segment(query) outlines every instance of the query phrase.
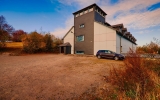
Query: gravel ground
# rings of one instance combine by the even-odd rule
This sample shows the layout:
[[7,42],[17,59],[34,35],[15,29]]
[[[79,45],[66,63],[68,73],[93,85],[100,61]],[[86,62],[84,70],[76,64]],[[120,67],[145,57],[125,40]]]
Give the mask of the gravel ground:
[[0,100],[54,100],[52,99],[57,100],[69,99],[73,97],[77,96],[85,92],[85,91],[93,86],[100,86],[105,84],[103,77],[109,74],[109,70],[113,66],[117,67],[124,62],[118,61],[102,59],[98,59],[95,57],[82,57],[72,56],[57,54],[39,54],[33,55],[15,56],[11,56],[4,54],[0,56]]

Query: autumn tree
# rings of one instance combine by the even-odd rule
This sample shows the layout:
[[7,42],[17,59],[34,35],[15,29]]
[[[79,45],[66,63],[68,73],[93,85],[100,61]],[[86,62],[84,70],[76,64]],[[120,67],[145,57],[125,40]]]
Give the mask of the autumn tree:
[[40,34],[36,32],[32,32],[29,34],[25,35],[23,39],[22,38],[23,46],[23,50],[28,53],[36,53],[42,51],[42,50],[45,46],[45,45],[43,41],[43,35]]
[[27,33],[22,30],[17,30],[13,32],[12,35],[13,36],[12,39],[14,42],[22,42],[22,38],[24,34],[25,35]]
[[52,35],[48,34],[45,34],[44,39],[45,47],[45,51],[48,52],[52,52],[53,50],[53,42]]
[[150,43],[142,46],[137,47],[137,52],[142,53],[152,53],[150,54],[160,53],[160,46],[157,46],[159,45],[151,41]]
[[54,48],[54,52],[57,53],[59,52],[59,45],[63,43],[63,42],[61,38],[54,38],[53,43]]
[[14,28],[6,22],[5,18],[2,14],[0,17],[0,41],[3,42],[4,42],[10,39],[10,36],[11,34],[14,30]]

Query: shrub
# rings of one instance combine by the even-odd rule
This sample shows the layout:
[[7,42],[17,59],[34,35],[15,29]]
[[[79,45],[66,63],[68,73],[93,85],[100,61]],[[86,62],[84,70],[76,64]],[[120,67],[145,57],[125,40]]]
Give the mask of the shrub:
[[36,32],[33,32],[27,35],[24,35],[26,36],[22,39],[23,45],[23,51],[25,51],[27,53],[35,53],[43,51],[43,50],[45,46],[44,42],[43,41],[43,36],[40,34]]
[[46,34],[44,37],[45,49],[46,52],[53,52],[53,42],[52,38],[50,34]]
[[148,99],[153,97],[153,95],[156,99],[160,99],[160,87],[158,87],[160,84],[158,75],[152,70],[149,69],[149,66],[151,66],[155,64],[155,62],[151,61],[148,63],[147,64],[146,59],[140,57],[139,54],[136,53],[131,50],[128,54],[124,62],[125,66],[124,69],[115,69],[113,66],[113,68],[110,72],[110,74],[109,78],[112,85],[113,85],[117,88],[120,95],[118,96],[125,94],[124,97],[127,98],[127,97],[131,99]]

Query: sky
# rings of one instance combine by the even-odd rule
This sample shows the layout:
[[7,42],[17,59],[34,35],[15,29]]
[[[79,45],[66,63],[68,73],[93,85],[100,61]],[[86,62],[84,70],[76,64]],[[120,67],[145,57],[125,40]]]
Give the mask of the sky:
[[17,30],[24,30],[24,31],[29,33],[33,31],[42,32],[49,32],[54,35],[60,38],[62,38],[69,30],[73,25],[74,23],[74,18],[72,13],[76,12],[77,11],[94,3],[95,3],[107,13],[106,20],[106,22],[110,23],[112,25],[119,24],[123,23],[124,27],[126,27],[129,33],[130,32],[137,40],[138,47],[139,46],[145,45],[153,41],[154,43],[154,38],[158,39],[158,42],[160,42],[160,0],[0,0],[0,15],[3,15],[6,19],[7,23],[11,25]]

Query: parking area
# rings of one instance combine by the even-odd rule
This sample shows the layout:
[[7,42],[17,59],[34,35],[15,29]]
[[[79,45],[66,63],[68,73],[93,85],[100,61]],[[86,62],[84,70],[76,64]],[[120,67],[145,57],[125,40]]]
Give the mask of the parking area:
[[65,99],[80,95],[88,89],[93,86],[100,86],[104,84],[103,77],[109,74],[110,68],[115,67],[119,67],[123,65],[123,61],[118,61],[103,59],[98,59],[95,57],[82,57],[69,55],[55,54],[37,54],[33,55],[15,56],[4,55],[0,55],[0,99],[15,100],[13,99],[38,100],[39,100]]

